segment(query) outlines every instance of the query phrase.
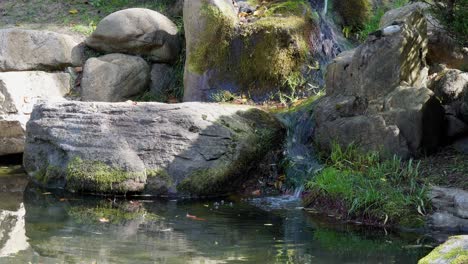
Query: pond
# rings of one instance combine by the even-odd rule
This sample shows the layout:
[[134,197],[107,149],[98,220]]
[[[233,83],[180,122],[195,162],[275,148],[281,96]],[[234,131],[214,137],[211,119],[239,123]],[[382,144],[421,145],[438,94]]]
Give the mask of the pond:
[[20,167],[0,168],[0,263],[233,263],[414,263],[430,251],[431,238],[418,233],[394,233],[381,229],[363,229],[349,225],[331,224],[301,209],[300,202],[291,197],[243,199],[233,197],[213,200],[167,200],[138,197],[123,199],[78,196],[67,193],[52,193],[29,184]]

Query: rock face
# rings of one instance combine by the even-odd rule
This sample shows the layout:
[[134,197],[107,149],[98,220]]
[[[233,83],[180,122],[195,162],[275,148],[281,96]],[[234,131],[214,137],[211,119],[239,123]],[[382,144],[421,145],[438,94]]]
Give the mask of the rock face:
[[109,54],[101,57],[88,59],[85,64],[83,72],[83,76],[81,84],[81,92],[82,100],[87,101],[117,102],[126,100],[130,97],[136,95],[145,91],[149,82],[149,76],[150,70],[148,65],[145,60],[139,57],[121,54]]
[[435,209],[435,213],[431,215],[429,223],[433,228],[451,231],[468,231],[468,192],[460,189],[439,187],[435,186],[430,190],[429,197]]
[[457,44],[457,43],[446,31],[439,21],[431,15],[428,4],[418,2],[404,6],[400,8],[391,10],[385,13],[381,20],[380,25],[383,26],[389,26],[393,21],[401,19],[406,17],[410,14],[415,11],[423,12],[428,22],[427,24],[428,34],[428,54],[427,59],[430,64],[439,64],[437,63],[445,64],[451,68],[464,69],[468,68],[468,49]]
[[71,191],[102,193],[144,192],[157,195],[166,194],[219,195],[231,191],[253,174],[247,172],[257,166],[266,153],[280,147],[284,135],[282,125],[270,115],[258,109],[237,106],[195,103],[174,104],[146,103],[102,103],[66,102],[64,103],[40,104],[36,106],[27,127],[27,141],[24,156],[24,166],[30,176],[43,186],[64,188]]
[[408,157],[437,147],[443,130],[444,110],[431,91],[425,87],[425,80],[427,76],[425,57],[427,50],[426,22],[423,15],[419,12],[413,12],[403,20],[395,21],[394,25],[382,29],[370,35],[366,42],[354,50],[342,54],[327,67],[326,86],[327,96],[319,101],[315,109],[316,128],[315,133],[315,141],[321,149],[328,150],[334,141],[344,147],[352,143],[361,147],[363,151],[377,151],[389,155],[396,154],[403,157]]
[[457,264],[468,263],[468,236],[464,235],[458,236],[452,236],[443,244],[434,249],[430,254],[420,260],[419,260],[418,264]]
[[185,66],[184,85],[184,101],[213,101],[213,95],[221,92],[228,91],[235,93],[249,93],[252,98],[261,100],[262,96],[267,97],[269,93],[275,93],[287,83],[293,76],[297,77],[305,63],[309,50],[309,39],[314,23],[311,18],[312,14],[309,5],[299,3],[282,14],[274,13],[285,9],[274,7],[283,3],[267,1],[263,2],[256,15],[251,15],[247,18],[238,13],[240,6],[235,7],[232,0],[193,0],[184,2],[184,25],[186,37],[187,57]]
[[439,72],[432,82],[430,89],[434,91],[434,92],[437,97],[441,100],[443,104],[449,104],[461,99],[465,94],[468,89],[468,73],[459,70],[453,69],[446,69],[445,71]]
[[10,154],[22,153],[24,148],[25,134],[25,127],[33,106],[38,100],[53,99],[60,99],[70,91],[70,78],[69,74],[63,73],[29,72],[8,72],[6,73],[0,73],[0,156]]
[[176,60],[179,54],[181,46],[177,26],[169,19],[160,13],[148,9],[138,8],[132,8],[115,12],[109,15],[99,22],[96,29],[89,38],[86,39],[85,44],[97,50],[110,53],[123,53],[146,56],[151,60],[157,62],[172,62]]
[[77,65],[81,64],[81,59],[80,50],[77,43],[69,36],[52,32],[18,29],[2,29],[0,32],[0,71],[16,71],[39,70],[58,70],[63,69],[68,66]]
[[174,69],[170,66],[166,64],[153,64],[151,70],[151,79],[150,90],[152,94],[156,96],[165,94],[172,82],[174,77]]

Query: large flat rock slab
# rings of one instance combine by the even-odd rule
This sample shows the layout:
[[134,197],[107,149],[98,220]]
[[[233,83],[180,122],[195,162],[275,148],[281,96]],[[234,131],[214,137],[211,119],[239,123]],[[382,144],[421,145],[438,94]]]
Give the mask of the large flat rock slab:
[[280,123],[271,115],[259,109],[242,106],[196,103],[170,104],[125,102],[121,103],[59,102],[55,103],[36,105],[27,127],[27,140],[24,156],[24,165],[29,175],[38,183],[47,187],[56,187],[78,192],[111,193],[144,192],[157,195],[168,194],[213,195],[225,194],[253,175],[245,173],[252,167],[258,167],[260,160],[271,150],[281,148],[284,132]]

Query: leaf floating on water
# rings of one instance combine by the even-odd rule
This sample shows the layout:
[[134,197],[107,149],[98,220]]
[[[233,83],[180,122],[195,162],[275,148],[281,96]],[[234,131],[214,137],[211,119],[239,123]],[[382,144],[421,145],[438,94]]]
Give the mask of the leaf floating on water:
[[197,217],[198,216],[191,215],[187,213],[186,217],[193,220],[200,221],[206,221],[206,219]]
[[51,195],[53,193],[49,192],[45,192],[41,194],[45,195]]
[[70,11],[69,9],[69,14],[76,15],[74,14],[78,14],[79,11],[76,9],[71,9]]
[[62,202],[66,201],[68,199],[64,198],[60,198],[59,201]]
[[205,207],[209,207],[209,205],[207,204],[202,205]]
[[110,222],[110,220],[106,218],[101,218],[98,220],[102,223],[106,223]]
[[270,223],[266,223],[266,224],[263,225],[265,226],[272,226],[274,225]]

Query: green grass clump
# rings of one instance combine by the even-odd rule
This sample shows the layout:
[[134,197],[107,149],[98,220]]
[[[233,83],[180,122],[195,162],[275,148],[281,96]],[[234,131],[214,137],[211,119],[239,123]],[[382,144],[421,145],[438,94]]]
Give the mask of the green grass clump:
[[338,144],[333,144],[331,155],[327,162],[328,166],[305,185],[311,192],[312,197],[307,198],[312,205],[314,200],[318,198],[340,203],[344,205],[347,213],[343,218],[358,219],[367,219],[377,224],[387,225],[418,226],[424,223],[422,214],[428,206],[429,202],[426,196],[427,188],[418,182],[419,178],[419,166],[411,161],[405,162],[396,157],[388,160],[382,160],[377,153],[362,154],[354,145],[343,150]]

